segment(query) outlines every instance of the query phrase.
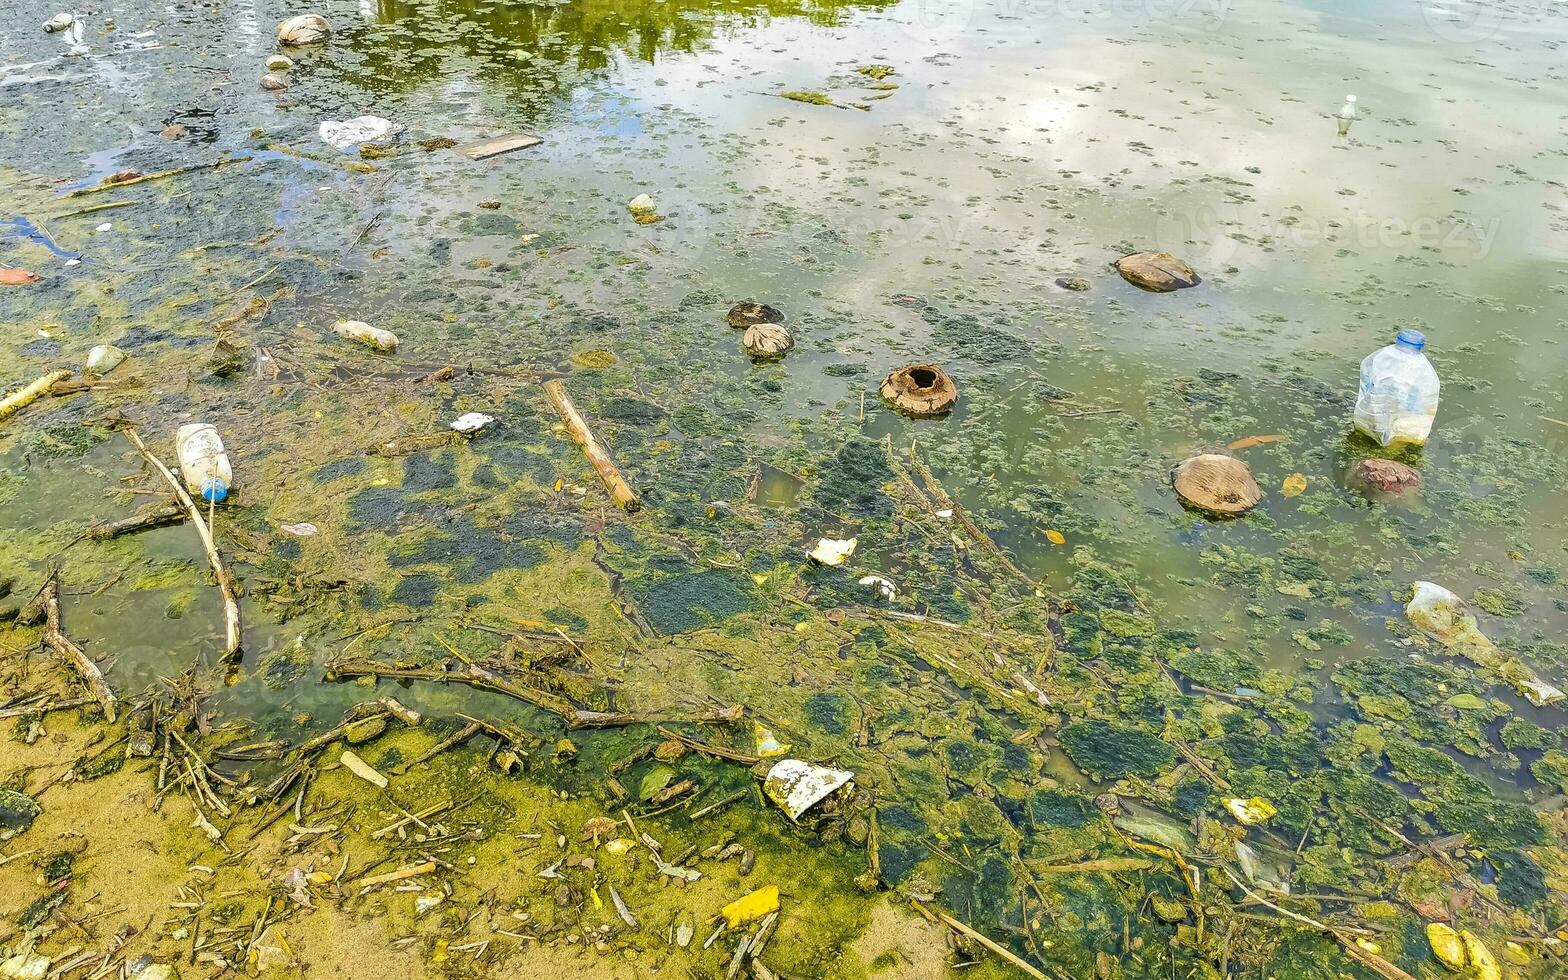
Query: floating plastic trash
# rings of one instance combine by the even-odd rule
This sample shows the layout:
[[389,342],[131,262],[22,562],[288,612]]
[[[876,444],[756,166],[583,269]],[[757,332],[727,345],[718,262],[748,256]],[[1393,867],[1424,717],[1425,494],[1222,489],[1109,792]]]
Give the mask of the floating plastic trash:
[[379,351],[395,351],[400,344],[396,335],[390,331],[374,327],[361,321],[351,320],[339,320],[332,328],[334,332],[343,337],[357,341]]
[[176,439],[181,475],[188,489],[202,500],[212,503],[221,502],[226,498],[232,485],[233,475],[224,444],[216,428],[208,423],[185,424],[178,430]]
[[379,141],[397,134],[402,128],[388,119],[372,115],[364,115],[343,121],[324,120],[319,126],[318,131],[321,139],[333,148],[343,151],[362,143]]
[[453,431],[463,434],[476,434],[495,421],[493,417],[477,412],[471,412],[463,415],[449,425]]
[[809,553],[809,557],[821,565],[833,567],[843,564],[854,552],[858,543],[858,538],[841,539],[820,538],[816,546]]
[[1341,137],[1347,135],[1352,124],[1357,119],[1357,108],[1356,104],[1357,98],[1354,94],[1347,94],[1344,102],[1337,114],[1338,133]]
[[884,577],[875,574],[862,577],[859,581],[860,585],[875,588],[885,600],[891,601],[895,598],[897,590],[895,583]]
[[1426,339],[1420,331],[1406,328],[1398,332],[1395,343],[1382,348],[1362,360],[1360,368],[1360,390],[1353,414],[1353,426],[1386,447],[1398,443],[1422,445],[1430,434],[1439,404],[1440,379],[1424,352]]
[[721,908],[720,915],[724,918],[727,929],[735,929],[766,916],[779,910],[779,888],[775,885],[767,885]]
[[1277,812],[1276,808],[1268,801],[1259,797],[1254,797],[1249,799],[1232,798],[1224,801],[1227,808],[1237,820],[1246,825],[1252,825],[1264,822],[1273,817]]
[[774,765],[767,774],[763,787],[765,795],[783,809],[792,821],[798,821],[799,817],[818,803],[848,783],[854,776],[853,772],[815,765],[796,759],[784,759]]

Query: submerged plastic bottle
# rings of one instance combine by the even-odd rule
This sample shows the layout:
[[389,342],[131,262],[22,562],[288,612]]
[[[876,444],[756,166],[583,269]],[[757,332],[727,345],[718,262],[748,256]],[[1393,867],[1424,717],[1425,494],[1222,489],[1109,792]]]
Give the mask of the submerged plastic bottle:
[[215,503],[225,500],[232,483],[232,471],[221,437],[214,426],[204,423],[182,425],[177,434],[177,449],[181,472],[188,489],[205,501]]
[[1337,114],[1339,136],[1347,135],[1351,125],[1357,119],[1357,110],[1356,105],[1357,97],[1353,94],[1348,94],[1341,108]]
[[1367,356],[1360,366],[1360,391],[1354,413],[1354,426],[1387,447],[1396,443],[1424,444],[1433,425],[1439,401],[1440,383],[1437,373],[1424,353],[1425,337],[1420,331],[1407,328],[1400,330],[1394,343]]

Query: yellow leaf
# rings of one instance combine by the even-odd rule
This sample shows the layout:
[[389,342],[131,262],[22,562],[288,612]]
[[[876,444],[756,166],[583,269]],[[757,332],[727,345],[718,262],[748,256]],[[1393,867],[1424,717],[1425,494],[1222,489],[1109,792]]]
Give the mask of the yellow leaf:
[[725,920],[727,928],[734,929],[779,910],[779,888],[775,885],[769,885],[755,891],[723,907],[720,913]]
[[559,478],[554,485],[554,491],[558,493],[563,489],[563,481]]
[[1471,930],[1462,930],[1460,934],[1465,946],[1472,967],[1478,980],[1503,980],[1500,966],[1488,947]]
[[1059,531],[1052,529],[1045,530],[1045,535],[1050,542],[1054,545],[1063,545],[1065,542],[1065,538]]
[[595,888],[590,891],[591,896],[595,910],[603,910],[603,902]]
[[1246,437],[1235,441],[1228,445],[1228,449],[1235,450],[1250,448],[1258,445],[1279,442],[1283,437],[1278,434],[1269,434]]
[[1426,927],[1426,933],[1434,956],[1447,966],[1455,970],[1462,969],[1466,961],[1466,956],[1463,943],[1458,934],[1450,927],[1442,923],[1429,923]]
[[1291,475],[1284,480],[1281,489],[1284,496],[1290,499],[1299,495],[1307,489],[1308,481],[1304,475],[1298,472]]

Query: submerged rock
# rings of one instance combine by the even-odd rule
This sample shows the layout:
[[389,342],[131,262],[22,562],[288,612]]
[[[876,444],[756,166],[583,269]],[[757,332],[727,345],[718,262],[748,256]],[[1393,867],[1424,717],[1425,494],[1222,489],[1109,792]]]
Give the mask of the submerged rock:
[[180,124],[176,123],[168,126],[160,133],[162,138],[170,140],[178,140],[184,138],[187,134],[187,128]]
[[1245,462],[1232,457],[1215,454],[1202,454],[1183,461],[1173,472],[1173,486],[1184,504],[1207,514],[1224,517],[1238,516],[1255,506],[1262,498],[1262,493]]
[[287,55],[276,54],[268,57],[265,61],[265,67],[270,72],[288,71],[293,68],[294,62]]
[[308,13],[288,18],[277,25],[277,33],[279,41],[286,45],[301,46],[323,42],[330,37],[332,28],[328,20],[320,14]]
[[731,326],[741,330],[763,323],[782,324],[785,318],[781,311],[769,305],[748,300],[733,304],[727,315],[727,319]]
[[277,74],[269,72],[263,75],[260,81],[261,88],[268,91],[281,91],[288,88],[288,84],[287,80]]
[[1352,486],[1362,491],[1397,495],[1421,485],[1422,477],[1419,472],[1408,465],[1391,460],[1368,457],[1357,462],[1350,471],[1349,480]]
[[1066,290],[1078,292],[1087,291],[1091,288],[1091,283],[1086,279],[1079,277],[1064,277],[1055,279],[1055,284],[1059,287]]
[[1165,252],[1137,252],[1123,257],[1114,263],[1115,269],[1128,281],[1141,288],[1156,292],[1169,292],[1198,285],[1201,279],[1187,263]]
[[0,841],[6,840],[28,829],[41,812],[41,808],[31,797],[16,791],[0,788]]
[[880,389],[881,397],[901,411],[916,418],[932,418],[944,415],[952,409],[958,397],[956,385],[940,366],[930,363],[911,365],[894,370],[883,382]]

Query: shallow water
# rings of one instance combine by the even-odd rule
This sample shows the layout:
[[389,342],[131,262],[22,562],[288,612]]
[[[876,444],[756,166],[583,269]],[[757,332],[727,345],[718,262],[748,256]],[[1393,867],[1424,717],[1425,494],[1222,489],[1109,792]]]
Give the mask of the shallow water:
[[[952,546],[824,488],[853,433],[919,450],[949,491],[1046,591],[1092,611],[1084,570],[1109,565],[1159,625],[1299,685],[1319,731],[1360,715],[1331,671],[1362,657],[1446,659],[1403,643],[1401,597],[1416,578],[1508,600],[1482,629],[1548,679],[1564,681],[1568,616],[1568,354],[1561,341],[1566,238],[1559,185],[1565,9],[1549,4],[1088,3],[329,2],[333,43],[297,52],[285,93],[256,87],[283,5],[250,2],[199,13],[121,3],[90,17],[86,58],[35,29],[53,10],[30,0],[0,33],[0,180],[8,187],[0,262],[30,266],[46,280],[0,293],[8,386],[118,339],[146,386],[34,408],[0,432],[0,573],[27,579],[63,554],[74,635],[114,654],[111,682],[136,691],[215,653],[222,629],[192,531],[178,527],[61,552],[87,521],[130,512],[138,462],[119,437],[78,423],[123,411],[164,454],[176,421],[199,416],[220,424],[240,480],[227,542],[246,585],[246,663],[216,705],[271,728],[304,711],[319,725],[365,692],[257,667],[298,640],[316,665],[339,654],[429,655],[476,640],[464,617],[554,622],[601,645],[585,675],[612,673],[631,702],[660,689],[623,650],[790,605],[739,574],[770,575],[819,534],[862,532],[853,570],[891,576],[903,611],[992,622]],[[1358,360],[1406,324],[1421,327],[1445,387],[1435,435],[1418,460],[1426,485],[1407,501],[1370,503],[1342,487],[1345,470],[1369,448],[1346,438]],[[441,364],[563,373],[649,501],[646,516],[624,533],[527,381],[479,373],[440,388],[410,382]],[[1167,483],[1176,460],[1259,434],[1281,438],[1242,450],[1266,496],[1246,520],[1215,524],[1182,511]],[[912,359],[946,364],[962,395],[946,420],[911,422],[878,405],[877,381]],[[408,127],[400,152],[360,174],[315,136],[318,122],[378,113]],[[722,314],[746,296],[784,309],[799,346],[781,365],[750,365]],[[502,426],[468,446],[395,460],[361,456],[371,442],[429,431],[470,409],[496,413]],[[1548,810],[1560,802],[1493,735],[1489,753],[1447,751],[1504,797]],[[1123,283],[1107,263],[1143,248],[1176,252],[1203,275],[1199,288],[1156,296]],[[757,698],[751,652],[694,669],[685,704]],[[238,373],[210,378],[211,323],[256,293],[271,305],[233,331],[243,344]],[[247,161],[65,202],[57,195],[127,167],[147,172],[216,160],[224,152]],[[441,135],[465,142],[521,129],[543,135],[542,146],[481,162],[412,142]],[[342,315],[389,327],[404,340],[395,365],[332,341],[326,328]],[[429,711],[477,710],[548,723],[516,702],[452,687],[406,693]],[[804,576],[805,608],[875,604],[848,580]],[[1564,722],[1483,678],[1478,689],[1549,729]],[[612,583],[653,629],[605,617]],[[1092,783],[1056,750],[1035,776]],[[646,191],[664,220],[634,225],[624,202]],[[852,698],[880,697],[874,673],[844,668]],[[1353,91],[1362,115],[1343,138],[1331,116]],[[946,712],[956,733],[978,709],[953,690]],[[617,363],[588,371],[571,355],[601,348]],[[70,218],[65,212],[113,199],[136,205]],[[276,528],[301,520],[323,531],[297,540]],[[784,99],[783,92],[823,93],[835,106]],[[999,750],[1006,739],[982,725],[969,734]],[[1279,489],[1294,472],[1308,479],[1299,497]],[[172,121],[190,130],[178,143],[157,136]],[[891,65],[880,82],[855,68]]]

